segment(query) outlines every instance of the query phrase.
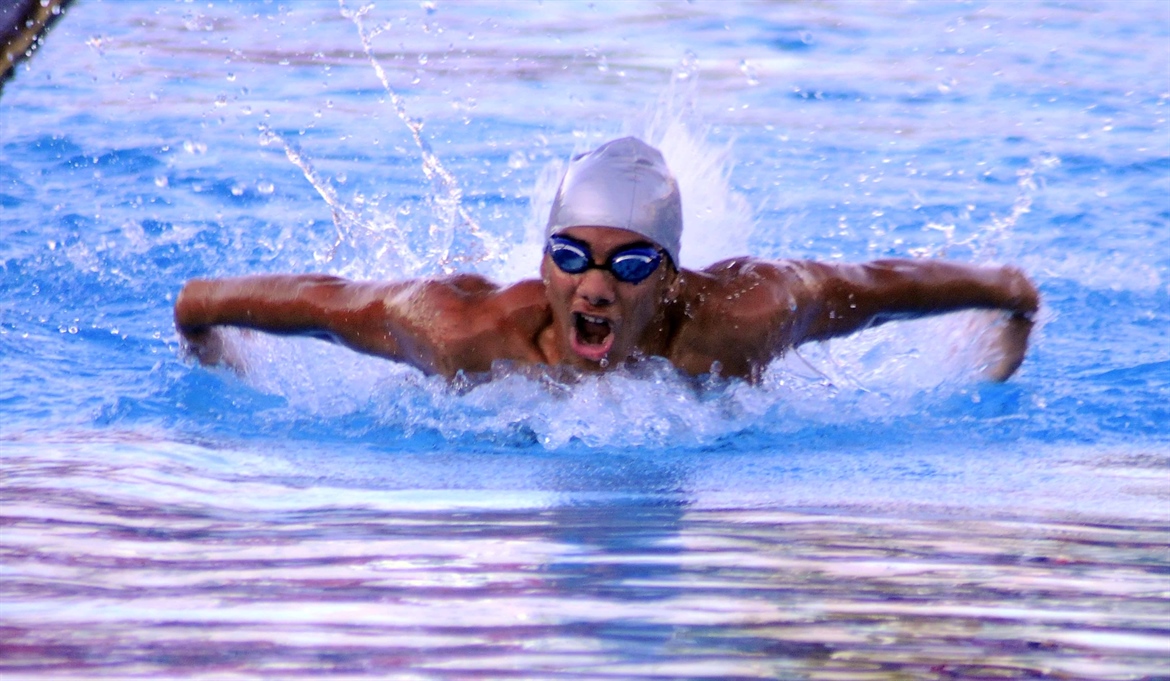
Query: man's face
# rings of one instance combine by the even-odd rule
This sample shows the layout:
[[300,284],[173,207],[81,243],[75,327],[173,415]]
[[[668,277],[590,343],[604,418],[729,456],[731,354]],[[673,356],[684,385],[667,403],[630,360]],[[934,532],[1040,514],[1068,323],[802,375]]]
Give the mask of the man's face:
[[[640,350],[651,355],[664,352],[665,335],[663,309],[677,275],[664,254],[662,262],[650,276],[636,284],[619,281],[610,271],[592,268],[578,274],[563,272],[546,253],[541,268],[563,362],[584,369],[594,370],[616,365]],[[626,230],[606,227],[574,227],[559,232],[589,248],[594,264],[605,264],[613,253],[632,247],[653,245],[640,235]]]

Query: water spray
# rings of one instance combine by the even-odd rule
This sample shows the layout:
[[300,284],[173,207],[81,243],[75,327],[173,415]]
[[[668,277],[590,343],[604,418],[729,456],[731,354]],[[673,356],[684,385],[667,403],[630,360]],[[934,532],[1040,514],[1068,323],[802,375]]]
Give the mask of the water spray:
[[[422,155],[422,171],[433,187],[433,201],[437,209],[439,225],[432,225],[431,234],[432,238],[438,237],[437,228],[441,225],[445,233],[440,265],[446,273],[454,272],[454,262],[480,262],[498,256],[501,251],[501,245],[495,237],[484,232],[462,204],[463,192],[456,178],[443,165],[422,133],[423,121],[409,115],[406,109],[405,99],[394,90],[384,69],[374,53],[371,40],[390,27],[390,21],[368,30],[364,19],[374,7],[371,3],[354,10],[348,9],[345,0],[338,0],[342,16],[351,20],[357,29],[364,52],[389,98],[396,114],[408,129],[416,146]],[[455,224],[457,220],[482,244],[481,252],[474,257],[463,255],[452,255],[451,248]]]

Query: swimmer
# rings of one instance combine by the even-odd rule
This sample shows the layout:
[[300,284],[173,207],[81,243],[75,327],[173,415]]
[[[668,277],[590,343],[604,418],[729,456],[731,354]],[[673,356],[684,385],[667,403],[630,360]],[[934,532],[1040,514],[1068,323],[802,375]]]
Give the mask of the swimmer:
[[678,267],[683,213],[677,184],[659,151],[629,136],[573,158],[559,186],[547,224],[540,278],[501,286],[475,274],[392,282],[354,281],[328,275],[265,275],[187,282],[176,300],[174,318],[186,352],[207,365],[225,364],[242,372],[244,366],[224,341],[222,327],[236,327],[283,335],[314,336],[445,377],[486,372],[497,362],[570,367],[589,372],[611,369],[647,357],[663,357],[687,375],[714,373],[756,381],[769,362],[802,343],[846,335],[884,322],[969,309],[999,310],[1003,315],[995,362],[984,371],[989,380],[1005,381],[1021,365],[1039,302],[1039,292],[1025,274],[1015,267],[983,267],[936,260],[879,260],[863,264],[835,264],[736,257],[697,271]]

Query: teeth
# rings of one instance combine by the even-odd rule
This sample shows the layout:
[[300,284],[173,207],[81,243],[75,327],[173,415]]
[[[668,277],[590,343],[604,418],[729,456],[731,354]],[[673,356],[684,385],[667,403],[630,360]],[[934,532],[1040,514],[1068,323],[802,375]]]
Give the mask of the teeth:
[[601,317],[595,317],[587,314],[579,313],[582,318],[586,321],[591,323],[602,324],[608,324],[609,320],[605,318]]

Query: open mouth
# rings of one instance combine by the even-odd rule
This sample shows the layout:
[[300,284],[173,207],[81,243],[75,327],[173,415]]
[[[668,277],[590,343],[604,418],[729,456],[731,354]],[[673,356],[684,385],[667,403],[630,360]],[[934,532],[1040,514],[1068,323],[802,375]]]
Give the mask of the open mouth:
[[614,338],[611,321],[606,318],[575,312],[573,316],[574,325],[572,330],[571,339],[572,350],[583,358],[594,361],[605,359],[613,344]]

